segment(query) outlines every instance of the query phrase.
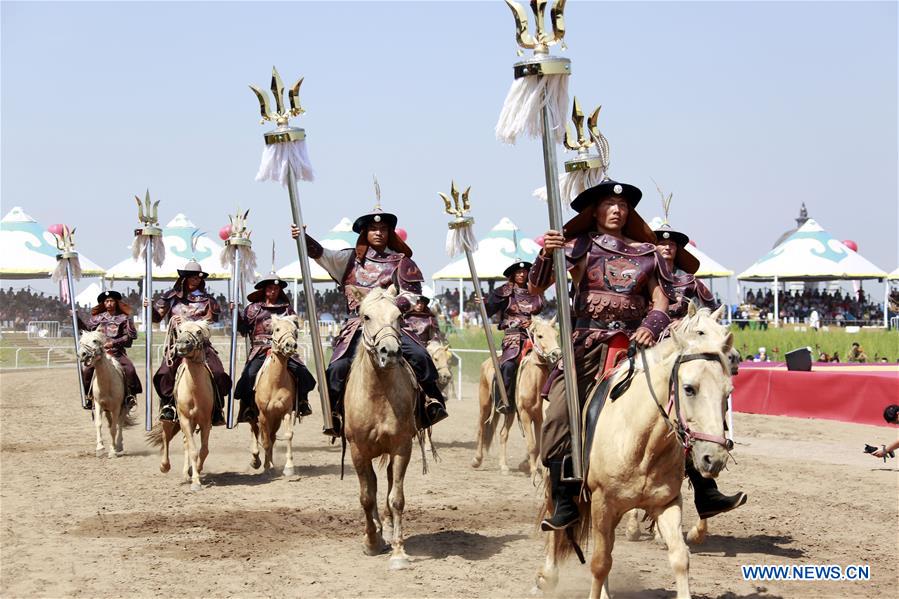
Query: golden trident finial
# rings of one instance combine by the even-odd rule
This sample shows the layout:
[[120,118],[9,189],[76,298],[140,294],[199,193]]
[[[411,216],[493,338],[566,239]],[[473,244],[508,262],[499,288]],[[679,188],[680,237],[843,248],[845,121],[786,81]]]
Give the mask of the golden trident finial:
[[62,232],[59,236],[54,234],[57,249],[63,252],[62,257],[71,257],[75,250],[74,234],[76,229],[69,229],[67,225],[62,225]]
[[[578,158],[566,162],[566,171],[600,167],[606,170],[609,165],[610,152],[608,141],[598,129],[598,119],[602,106],[597,107],[587,120],[587,128],[585,133],[584,124],[584,114],[578,101],[576,95],[573,101],[572,116],[571,120],[574,125],[577,136],[574,135],[567,123],[564,145],[567,149],[578,152]],[[596,147],[599,158],[590,155],[589,148]]]
[[255,85],[249,86],[255,94],[260,104],[261,119],[260,125],[267,121],[273,121],[279,126],[286,126],[290,117],[297,117],[306,111],[300,106],[299,91],[304,78],[300,78],[288,92],[289,110],[285,110],[283,97],[284,85],[277,70],[273,66],[271,85],[271,89],[276,105],[276,112],[271,110],[267,94]]
[[249,213],[249,208],[246,212],[241,213],[239,206],[236,215],[227,215],[231,224],[231,230],[229,238],[226,241],[226,245],[251,245],[250,237],[252,233],[246,226],[246,220]]
[[550,46],[560,43],[563,50],[566,48],[563,39],[565,32],[563,13],[565,8],[566,0],[556,0],[550,11],[550,15],[552,30],[552,36],[545,31],[544,12],[548,0],[531,0],[530,5],[535,17],[535,36],[529,32],[527,12],[523,6],[513,0],[505,0],[512,12],[516,23],[516,39],[519,46],[525,49],[533,49],[535,54],[547,54]]
[[158,210],[159,200],[151,203],[149,194],[149,190],[147,190],[143,202],[136,194],[134,197],[137,204],[139,212],[138,216],[139,220],[144,227],[154,227],[158,225]]
[[471,187],[466,188],[461,194],[456,186],[454,180],[451,184],[450,197],[440,191],[439,194],[443,200],[446,214],[454,216],[455,220],[450,225],[450,229],[473,224],[474,218],[464,216],[471,210],[469,195]]

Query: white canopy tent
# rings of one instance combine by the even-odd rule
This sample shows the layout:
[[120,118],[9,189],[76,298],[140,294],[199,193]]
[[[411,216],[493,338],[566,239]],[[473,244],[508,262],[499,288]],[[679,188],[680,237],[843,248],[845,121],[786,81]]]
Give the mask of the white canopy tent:
[[886,277],[890,280],[899,280],[899,268],[898,268],[892,272]]
[[[509,218],[503,217],[478,244],[478,248],[472,255],[479,279],[487,281],[506,280],[502,272],[516,260],[533,262],[540,250],[540,246],[531,239],[520,235],[520,229]],[[435,273],[432,277],[433,281],[444,280],[458,281],[459,289],[459,305],[460,323],[464,310],[463,283],[472,279],[467,260],[464,256],[453,261]]]
[[[220,260],[222,245],[204,235],[197,239],[197,248],[195,254],[191,249],[191,237],[197,229],[194,223],[180,212],[163,228],[163,241],[166,252],[165,260],[162,266],[153,266],[153,280],[174,280],[178,278],[177,270],[181,268],[191,259],[196,259],[205,272],[209,273],[209,280],[228,280],[231,276],[230,269],[222,266]],[[106,280],[144,280],[145,268],[143,259],[135,260],[129,256],[106,271]]]
[[75,301],[76,305],[86,307],[93,307],[96,303],[96,299],[103,290],[101,286],[96,282],[92,282],[83,290],[75,296]]
[[[60,252],[56,246],[55,237],[29,215],[20,207],[13,207],[0,221],[0,279],[48,279],[57,266],[56,255]],[[104,276],[104,269],[79,252],[79,260],[83,276],[90,277]]]
[[[791,281],[816,281],[884,279],[888,274],[826,232],[814,219],[810,219],[797,230],[738,276],[738,280],[761,282],[772,282],[774,298],[774,322],[777,327],[779,317],[778,286],[780,282]],[[886,300],[884,310],[885,324],[887,317]]]

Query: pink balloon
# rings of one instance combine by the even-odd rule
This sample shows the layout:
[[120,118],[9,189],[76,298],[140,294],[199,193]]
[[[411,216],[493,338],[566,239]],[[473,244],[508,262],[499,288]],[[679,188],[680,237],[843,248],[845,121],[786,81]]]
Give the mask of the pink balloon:
[[858,252],[858,246],[856,242],[852,240],[843,240],[842,243],[847,247],[855,252]]
[[231,224],[223,226],[220,230],[218,234],[221,240],[228,240],[231,235]]
[[541,247],[544,247],[544,235],[539,235],[541,236],[537,236],[534,240],[537,245]]
[[47,231],[56,236],[62,236],[64,231],[65,225],[61,224],[51,224],[47,229]]
[[406,230],[402,228],[396,228],[395,231],[397,235],[401,240],[405,242],[407,239],[408,235]]

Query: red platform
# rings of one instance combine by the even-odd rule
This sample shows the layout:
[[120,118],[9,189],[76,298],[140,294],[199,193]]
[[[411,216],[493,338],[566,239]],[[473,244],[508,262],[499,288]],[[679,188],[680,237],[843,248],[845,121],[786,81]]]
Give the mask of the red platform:
[[899,365],[813,364],[811,372],[788,371],[783,363],[744,363],[734,380],[733,407],[736,412],[825,419],[884,426],[883,409],[891,403],[899,403]]

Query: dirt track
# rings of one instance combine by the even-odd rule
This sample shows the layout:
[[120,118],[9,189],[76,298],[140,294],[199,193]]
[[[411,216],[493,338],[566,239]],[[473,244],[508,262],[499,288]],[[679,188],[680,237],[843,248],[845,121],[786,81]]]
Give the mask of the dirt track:
[[[78,406],[73,372],[65,370],[4,373],[0,385],[0,513],[0,593],[3,597],[266,596],[341,597],[521,597],[530,593],[543,548],[533,520],[540,495],[524,474],[499,475],[494,452],[479,472],[470,469],[476,404],[471,400],[450,403],[451,419],[439,425],[435,436],[442,460],[424,477],[416,456],[407,479],[407,551],[414,561],[411,571],[387,572],[387,556],[364,557],[357,481],[349,464],[345,481],[339,481],[340,447],[326,445],[316,416],[298,426],[294,444],[299,475],[290,479],[258,474],[249,468],[248,428],[214,429],[202,492],[192,493],[180,481],[181,452],[174,453],[172,473],[160,474],[157,453],[144,445],[142,425],[125,432],[125,456],[117,459],[95,458],[92,424]],[[712,520],[712,534],[704,546],[692,548],[691,585],[695,597],[893,597],[899,584],[897,460],[885,464],[861,453],[861,445],[894,439],[895,432],[885,428],[783,418],[736,415],[738,464],[720,478],[724,491],[740,486],[751,495],[747,506]],[[621,526],[615,551],[611,588],[616,597],[671,597],[675,586],[664,549],[650,541],[626,542]],[[740,564],[832,564],[871,564],[871,582],[745,582],[740,575]],[[589,569],[573,563],[566,565],[558,596],[586,596],[589,590]],[[513,430],[512,464],[524,457],[522,438]],[[686,527],[694,524],[696,512],[685,510]],[[283,467],[283,451],[275,459]]]

